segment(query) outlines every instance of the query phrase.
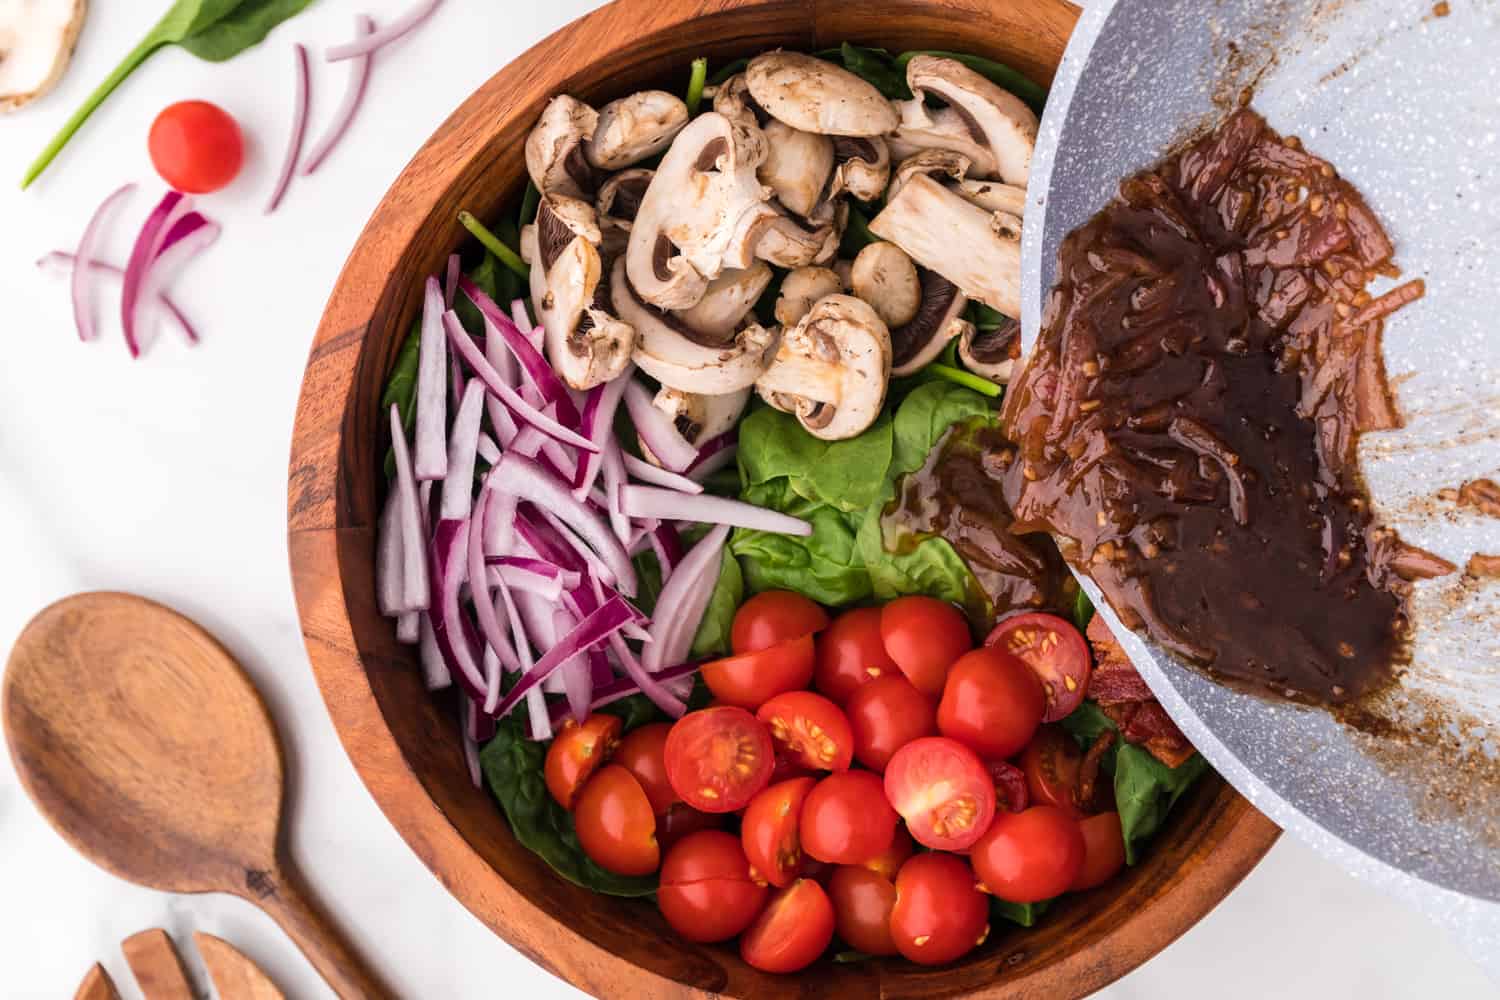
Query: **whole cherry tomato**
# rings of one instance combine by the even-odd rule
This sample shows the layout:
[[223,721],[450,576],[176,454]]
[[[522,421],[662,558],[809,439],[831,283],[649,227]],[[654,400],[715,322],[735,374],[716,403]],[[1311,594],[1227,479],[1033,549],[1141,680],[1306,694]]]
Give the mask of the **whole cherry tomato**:
[[1085,848],[1084,860],[1077,876],[1069,887],[1070,892],[1094,888],[1108,881],[1122,869],[1125,863],[1125,851],[1120,816],[1115,812],[1104,812],[1078,821]]
[[829,623],[828,615],[818,604],[795,592],[780,590],[759,593],[741,605],[734,617],[731,629],[731,649],[737,654],[755,652],[823,630]]
[[880,621],[882,638],[887,652],[907,678],[920,691],[934,699],[942,694],[948,670],[958,658],[971,649],[973,644],[967,622],[961,612],[946,602],[926,596],[914,595],[895,599],[882,608]]
[[974,873],[961,857],[944,853],[921,853],[914,856],[904,864],[896,880],[897,898],[891,914],[890,931],[896,947],[904,957],[919,964],[936,965],[953,961],[983,942],[988,935],[989,901],[977,888]]
[[997,648],[985,647],[966,654],[953,664],[938,707],[937,724],[942,734],[965,744],[985,759],[1002,759],[1021,751],[1036,731],[1045,708],[1045,696],[1035,674],[1024,662]]
[[899,668],[886,652],[880,629],[881,608],[859,608],[845,612],[836,618],[817,639],[815,682],[816,689],[836,703],[843,705],[857,687],[872,679],[899,672]]
[[886,797],[905,821],[914,840],[936,850],[963,851],[972,846],[989,827],[996,809],[994,783],[979,757],[962,744],[944,737],[925,737],[907,744],[894,754],[885,772],[884,785]]
[[660,850],[655,836],[656,820],[645,792],[630,772],[611,763],[593,775],[578,794],[573,814],[578,840],[585,853],[602,868],[620,875],[633,876],[654,873],[660,861]]
[[805,688],[813,677],[815,652],[814,637],[808,634],[753,652],[744,653],[713,661],[703,666],[700,673],[709,689],[720,702],[741,707],[753,711],[775,695]]
[[1043,718],[1045,722],[1059,721],[1077,708],[1087,692],[1091,671],[1091,658],[1083,635],[1066,620],[1051,614],[1033,612],[1013,616],[998,623],[985,640],[985,646],[998,646],[1029,665],[1042,683],[1047,705]]
[[833,907],[821,885],[810,879],[799,879],[790,886],[776,891],[762,912],[740,938],[741,957],[753,967],[766,972],[786,974],[801,970],[821,956],[832,940],[835,922]]
[[870,869],[884,876],[893,883],[900,868],[915,851],[914,841],[903,825],[898,824],[895,829],[891,843],[883,852],[863,862],[862,866]]
[[854,758],[873,771],[883,771],[894,753],[902,746],[918,738],[936,734],[936,706],[932,700],[920,692],[901,674],[895,673],[876,678],[856,689],[844,703],[852,732]]
[[879,776],[864,771],[848,771],[828,775],[807,794],[800,823],[800,833],[803,850],[815,859],[836,864],[862,864],[882,853],[891,843],[897,821],[897,815],[887,800]]
[[807,794],[816,783],[815,778],[805,777],[769,786],[754,797],[746,807],[741,826],[742,845],[750,863],[752,876],[778,888],[788,886],[801,873],[803,856],[799,835],[801,811]]
[[622,725],[620,717],[604,713],[594,713],[581,725],[570,719],[558,730],[547,752],[544,763],[544,778],[550,794],[564,809],[572,811],[578,793],[590,776],[612,756],[618,744]]
[[[671,723],[653,723],[636,728],[620,739],[612,760],[630,771],[641,784],[651,802],[654,812],[659,816],[663,815],[673,803],[680,801],[667,776],[665,761],[665,746]],[[595,714],[589,721],[599,717]]]
[[852,761],[853,739],[849,721],[843,710],[827,698],[809,691],[798,690],[779,694],[763,704],[756,715],[769,728],[777,754],[810,769],[839,771],[848,769]]
[[227,111],[207,101],[190,100],[172,104],[159,113],[149,130],[148,149],[154,167],[169,186],[186,193],[201,194],[216,191],[228,185],[239,174],[244,158],[244,141],[237,122]]
[[863,866],[839,866],[834,871],[828,886],[828,894],[834,907],[837,934],[851,947],[866,954],[883,956],[897,954],[897,948],[891,934],[891,914],[896,902],[896,888],[891,878]]
[[731,706],[720,706],[688,713],[675,723],[668,735],[664,753],[668,777],[675,792],[688,804],[704,812],[717,813],[734,812],[744,807],[754,795],[768,784],[774,764],[771,738],[766,726],[744,709]]
[[753,881],[739,838],[723,831],[707,830],[687,835],[670,849],[662,866],[657,897],[658,905],[667,922],[681,935],[690,941],[701,943],[725,941],[742,932],[762,910],[768,895],[766,885]]
[[1049,899],[1067,890],[1078,876],[1084,863],[1085,843],[1076,820],[1066,812],[1053,806],[1033,806],[1020,813],[1002,812],[971,850],[971,861],[986,890],[1001,899],[1017,903],[1034,903]]

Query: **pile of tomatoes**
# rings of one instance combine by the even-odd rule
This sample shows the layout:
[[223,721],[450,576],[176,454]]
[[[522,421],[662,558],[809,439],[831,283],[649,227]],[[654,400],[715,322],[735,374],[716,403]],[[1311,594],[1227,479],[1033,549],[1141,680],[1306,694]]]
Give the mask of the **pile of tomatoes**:
[[573,814],[581,847],[598,865],[622,875],[659,874],[658,906],[668,923],[685,938],[702,944],[738,938],[744,961],[765,972],[788,973],[801,969],[827,951],[835,933],[854,950],[932,965],[956,960],[986,939],[991,898],[1030,904],[1104,883],[1125,863],[1119,816],[1104,805],[1078,801],[1079,747],[1056,723],[1079,706],[1087,689],[1091,664],[1085,640],[1071,624],[1050,614],[1032,613],[1006,618],[977,649],[964,617],[952,605],[926,597],[903,597],[878,608],[853,609],[831,620],[818,604],[791,592],[765,592],[743,604],[732,623],[732,656],[705,665],[701,673],[715,701],[671,724],[645,725],[621,737],[621,719],[604,713],[561,729],[546,757],[545,776],[550,793]]

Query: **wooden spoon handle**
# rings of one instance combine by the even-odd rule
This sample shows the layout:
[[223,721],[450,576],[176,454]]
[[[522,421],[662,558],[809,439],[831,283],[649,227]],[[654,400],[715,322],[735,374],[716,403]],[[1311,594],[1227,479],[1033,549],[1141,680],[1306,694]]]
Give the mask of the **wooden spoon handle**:
[[357,954],[323,909],[316,902],[304,879],[293,865],[282,858],[278,870],[269,874],[268,879],[273,882],[269,892],[252,894],[248,897],[278,923],[308,959],[341,1000],[380,1000],[394,996],[376,977],[374,973]]

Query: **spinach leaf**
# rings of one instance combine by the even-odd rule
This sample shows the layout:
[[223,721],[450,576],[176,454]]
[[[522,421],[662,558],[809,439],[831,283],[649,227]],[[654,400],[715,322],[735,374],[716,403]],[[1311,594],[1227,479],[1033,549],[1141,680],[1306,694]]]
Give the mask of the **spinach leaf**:
[[1052,901],[1048,900],[1027,904],[1020,904],[994,898],[991,901],[991,920],[1003,919],[1027,928],[1034,926],[1038,919],[1046,912]]
[[663,721],[668,717],[644,694],[636,694],[598,709],[601,713],[614,715],[621,718],[623,731],[628,732],[642,725],[654,722]]
[[978,301],[971,300],[966,311],[966,318],[982,331],[998,329],[1012,321],[1004,314]]
[[967,54],[933,50],[918,50],[903,53],[895,59],[895,64],[904,75],[908,64],[915,56],[925,54],[949,58],[962,63],[1018,97],[1040,116],[1047,97],[1047,90],[1010,66],[978,56]]
[[139,43],[85,100],[27,170],[20,187],[26,188],[47,168],[64,146],[92,114],[124,80],[160,49],[170,45],[180,45],[202,58],[212,61],[223,61],[256,44],[276,25],[300,12],[312,0],[177,0]]
[[749,502],[806,519],[813,524],[813,534],[806,538],[737,528],[731,540],[731,551],[740,558],[748,590],[794,589],[818,602],[831,605],[854,604],[871,596],[870,577],[856,544],[856,532],[862,513],[856,516],[797,495],[784,480],[748,488],[742,496]]
[[[505,292],[513,288],[517,278],[507,270],[501,267],[493,254],[486,250],[480,263],[466,273],[476,286],[492,299],[503,306],[515,295],[505,298]],[[465,329],[473,336],[482,336],[485,330],[483,317],[476,306],[460,291],[454,298],[454,309]]]
[[907,85],[904,72],[904,65],[898,68],[887,50],[856,46],[845,41],[837,52],[846,69],[870,83],[888,99],[909,99],[912,95]]
[[[1085,749],[1093,743],[1102,732],[1117,728],[1097,703],[1091,700],[1085,700],[1076,710],[1061,720],[1060,724]],[[1106,757],[1106,763],[1111,762]]]
[[[403,343],[381,397],[381,412],[388,414],[391,405],[397,405],[403,427],[409,434],[414,424],[415,416],[414,404],[419,363],[421,323],[419,318],[414,322],[413,329]],[[387,481],[395,476],[394,452],[388,447],[384,465]]]
[[858,202],[851,200],[848,204],[848,221],[841,241],[839,257],[852,260],[866,246],[879,240],[869,229],[869,218]]
[[1073,622],[1080,632],[1086,632],[1088,626],[1094,615],[1094,608],[1088,595],[1080,586],[1074,599],[1074,603],[1072,611],[1072,618]]
[[738,560],[727,551],[721,563],[720,573],[691,647],[690,655],[695,658],[729,655],[730,651],[730,632],[735,613],[744,599],[744,583]]
[[920,386],[908,395],[896,412],[893,425],[892,472],[897,475],[914,471],[923,465],[932,450],[953,425],[975,418],[993,420],[996,414],[985,397],[962,387],[943,381],[931,381]]
[[835,442],[823,441],[805,432],[793,416],[765,406],[743,419],[739,433],[739,461],[744,482],[752,487],[785,478],[793,492],[803,499],[833,506],[845,512],[862,512],[880,496],[892,453],[891,418],[883,414],[869,429],[853,438]]

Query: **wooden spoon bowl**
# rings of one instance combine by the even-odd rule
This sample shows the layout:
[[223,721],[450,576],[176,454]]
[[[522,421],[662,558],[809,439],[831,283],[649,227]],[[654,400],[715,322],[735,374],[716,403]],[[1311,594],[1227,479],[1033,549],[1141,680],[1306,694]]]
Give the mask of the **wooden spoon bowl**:
[[454,219],[461,208],[486,218],[517,197],[525,178],[523,141],[547,99],[564,91],[597,104],[648,85],[682,89],[691,59],[706,55],[714,65],[779,46],[816,50],[847,41],[896,49],[927,48],[970,52],[1003,60],[1040,81],[1050,81],[1078,13],[1064,0],[890,0],[858,5],[843,0],[619,0],[549,37],[493,77],[444,123],[398,179],[360,237],[332,295],[312,349],[296,420],[289,483],[290,551],[302,625],[315,672],[344,745],[382,809],[427,865],[473,913],[539,964],[597,996],[668,998],[727,996],[1075,997],[1094,991],[1149,958],[1202,917],[1258,862],[1277,836],[1277,829],[1217,777],[1201,781],[1178,806],[1142,862],[1099,890],[1063,899],[1034,930],[997,925],[986,945],[955,966],[926,970],[899,960],[817,965],[795,977],[769,977],[746,966],[732,947],[695,947],[672,934],[650,903],[605,897],[568,884],[515,840],[491,796],[471,785],[459,746],[452,695],[428,696],[416,661],[375,607],[374,542],[388,438],[379,396],[418,307],[421,285],[466,238]]

